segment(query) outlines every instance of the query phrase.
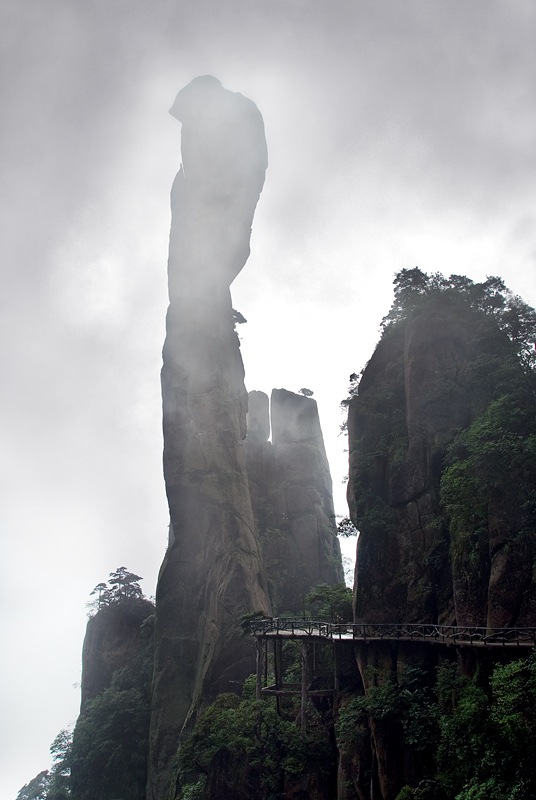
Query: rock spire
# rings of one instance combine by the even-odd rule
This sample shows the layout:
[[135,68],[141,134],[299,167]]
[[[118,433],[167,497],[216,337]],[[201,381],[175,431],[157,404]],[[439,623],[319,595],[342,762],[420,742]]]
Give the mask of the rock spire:
[[[248,433],[245,444],[246,462],[253,510],[262,545],[274,613],[281,615],[303,613],[305,596],[320,583],[334,584],[344,582],[339,542],[337,537],[332,495],[332,485],[316,403],[314,399],[282,389],[273,389],[270,402],[263,392],[249,392]],[[272,442],[267,441],[271,426]]]
[[255,529],[242,447],[246,431],[247,394],[244,385],[244,370],[234,326],[229,286],[248,259],[251,224],[264,179],[267,160],[262,116],[253,102],[224,88],[211,75],[195,79],[178,94],[170,112],[182,122],[182,165],[174,182],[171,197],[172,216],[168,269],[170,301],[163,357],[162,380],[165,481],[170,513],[170,543],[159,576],[156,605],[155,661],[150,742],[148,799],[161,800],[174,782],[172,763],[181,733],[193,720],[196,710],[221,692],[234,690],[252,669],[252,643],[238,636],[237,625],[242,614],[255,611],[271,613],[260,547]]

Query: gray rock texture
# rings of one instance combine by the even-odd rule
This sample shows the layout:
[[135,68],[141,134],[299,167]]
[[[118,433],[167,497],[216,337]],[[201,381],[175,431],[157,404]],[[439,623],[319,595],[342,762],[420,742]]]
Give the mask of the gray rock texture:
[[160,800],[174,789],[173,761],[182,731],[193,722],[196,711],[220,692],[234,691],[254,667],[252,643],[238,636],[239,616],[256,610],[271,613],[261,551],[254,524],[242,446],[246,431],[247,396],[238,339],[234,329],[229,286],[248,258],[251,221],[264,179],[266,151],[261,114],[252,102],[223,88],[217,79],[206,77],[194,81],[180,93],[171,111],[183,122],[183,164],[172,189],[172,219],[168,268],[170,301],[162,373],[164,449],[164,474],[171,521],[169,546],[159,575],[156,605],[155,663],[151,722],[148,800]]
[[248,415],[248,436],[245,444],[246,462],[253,509],[262,544],[274,614],[303,613],[305,595],[319,583],[335,584],[344,580],[333,506],[331,479],[315,400],[283,389],[274,389],[271,398],[271,419],[272,443],[267,441],[270,426],[267,396],[259,392],[250,392],[250,411]]
[[[493,473],[494,486],[486,486],[486,503],[475,517],[474,527],[452,519],[440,501],[440,483],[452,454],[448,449],[459,432],[467,429],[502,397],[524,385],[523,371],[511,342],[492,318],[471,309],[467,303],[440,297],[410,314],[386,332],[364,371],[356,395],[350,401],[348,422],[350,467],[348,497],[352,521],[359,530],[354,587],[354,615],[356,622],[397,623],[432,623],[492,627],[535,625],[536,611],[533,571],[536,560],[534,525],[523,510],[524,490],[516,494],[515,477]],[[416,643],[356,645],[356,654],[365,692],[389,677],[395,681],[408,665],[434,670],[439,648]],[[403,732],[381,718],[370,719],[369,729],[377,774],[377,797],[393,800],[405,782],[414,784],[416,776],[407,774]],[[488,435],[490,460],[498,437],[508,441],[510,420],[515,418],[516,407],[506,417],[506,427],[493,434],[481,430],[482,442]],[[520,447],[522,435],[514,432],[512,448]],[[485,464],[479,475],[479,480],[486,480]],[[365,762],[354,764],[356,775]],[[460,460],[467,458],[461,444]],[[475,515],[479,502],[474,496]],[[520,474],[519,484],[528,479]]]
[[348,422],[350,457],[349,504],[352,518],[359,530],[355,579],[356,620],[380,622],[454,622],[454,609],[447,536],[443,525],[438,523],[441,464],[446,442],[463,423],[468,424],[471,418],[471,397],[464,388],[463,373],[467,366],[462,334],[455,323],[446,319],[436,326],[430,317],[397,329],[380,342],[362,377],[358,396],[351,403]]
[[[119,797],[140,798],[144,795],[147,777],[147,744],[149,724],[150,691],[153,662],[154,604],[140,597],[123,598],[102,607],[88,622],[83,646],[82,661],[82,699],[80,712],[73,734],[70,764],[69,796],[74,800],[92,800],[96,797]],[[56,797],[64,797],[63,791],[55,792]]]
[[179,92],[170,113],[182,123],[181,143],[182,165],[174,181],[171,193],[172,221],[170,236],[170,267],[168,271],[170,301],[177,299],[191,300],[195,295],[206,300],[218,284],[228,287],[243,267],[249,255],[251,227],[256,206],[263,186],[268,159],[262,116],[254,103],[240,94],[225,90],[217,79],[211,76],[200,76]]
[[499,485],[488,506],[489,524],[474,541],[471,552],[457,544],[438,498],[448,445],[502,392],[500,381],[515,380],[522,368],[513,362],[505,370],[513,351],[507,338],[494,322],[464,305],[438,301],[396,326],[381,340],[363,374],[357,396],[351,400],[348,423],[350,459],[349,502],[353,522],[360,531],[357,548],[355,592],[356,621],[381,622],[428,622],[495,627],[527,623],[534,614],[533,592],[527,592],[531,579],[533,554],[526,537],[519,539],[520,516]]
[[84,640],[82,658],[81,699],[81,714],[88,703],[110,685],[114,672],[119,669],[133,664],[146,647],[146,640],[141,631],[141,626],[154,612],[154,607],[151,602],[143,599],[133,599],[103,607],[97,614],[89,619]]

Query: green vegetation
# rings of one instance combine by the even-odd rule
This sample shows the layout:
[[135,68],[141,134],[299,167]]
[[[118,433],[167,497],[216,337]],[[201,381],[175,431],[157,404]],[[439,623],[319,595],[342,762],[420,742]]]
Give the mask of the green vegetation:
[[[418,667],[408,667],[397,682],[390,673],[370,670],[367,678],[375,683],[364,696],[355,696],[341,707],[336,727],[337,747],[345,753],[359,753],[367,739],[371,722],[392,734],[398,732],[402,746],[419,767],[415,786],[404,786],[396,800],[533,800],[536,792],[536,657],[534,653],[527,658],[495,665],[489,676],[480,672],[471,678],[461,676],[455,662],[446,661],[434,673]],[[204,800],[225,791],[238,800],[254,797],[281,800],[288,782],[314,774],[327,777],[334,764],[335,754],[329,738],[329,722],[313,710],[308,713],[306,733],[302,737],[297,720],[299,705],[295,702],[278,716],[274,700],[254,701],[254,679],[252,675],[246,683],[242,699],[232,694],[221,695],[198,721],[192,733],[179,751],[180,800]],[[286,679],[297,677],[288,669]]]
[[508,289],[500,277],[488,277],[485,282],[475,283],[465,276],[453,274],[447,278],[440,273],[426,274],[417,267],[413,269],[404,269],[395,275],[394,284],[394,302],[389,312],[382,321],[384,334],[393,326],[419,311],[431,302],[439,300],[443,302],[464,302],[474,311],[493,318],[515,346],[518,356],[528,366],[533,367],[536,363],[536,311]]
[[134,599],[145,599],[139,582],[143,578],[128,571],[123,565],[114,572],[110,573],[107,583],[102,583],[97,584],[90,594],[97,595],[95,600],[88,604],[91,616],[102,608],[114,604],[120,603]]
[[[118,797],[127,800],[144,800],[147,775],[147,757],[150,716],[150,704],[153,662],[153,617],[149,616],[140,627],[140,645],[136,655],[131,656],[129,662],[114,672],[109,686],[86,704],[76,724],[73,735],[71,758],[71,788],[75,800],[113,800]],[[118,586],[115,604],[123,603],[127,614],[133,603],[142,600],[137,591],[139,577],[121,568],[111,575],[112,585]],[[103,613],[108,613],[105,606]]]
[[88,704],[87,708],[78,721],[74,732],[72,754],[72,795],[77,798],[89,797],[93,800],[110,800],[117,797],[126,800],[141,800],[145,797],[146,769],[150,707],[150,699],[147,693],[135,687],[123,688],[121,678],[115,675],[112,684]]
[[509,548],[531,547],[536,523],[536,405],[533,394],[522,385],[512,384],[512,391],[494,400],[469,428],[458,434],[448,451],[448,464],[441,478],[441,496],[450,524],[452,554],[455,561],[469,560],[478,561],[481,548],[487,549],[490,525],[502,528],[504,539],[509,538]]
[[[299,698],[284,697],[277,704],[275,698],[255,699],[255,676],[251,675],[245,684],[241,698],[234,694],[221,694],[198,720],[191,734],[180,747],[178,757],[178,782],[181,787],[177,800],[205,800],[214,796],[245,800],[255,797],[261,800],[282,800],[289,784],[313,779],[328,784],[333,780],[336,761],[331,701],[319,703],[322,713],[312,704],[305,711],[305,731],[301,727]],[[343,584],[333,585],[320,584],[305,596],[305,611],[316,619],[352,620],[352,591]],[[301,680],[302,660],[301,643],[289,640],[283,647],[283,682],[299,684]],[[315,656],[317,672],[327,676],[331,686],[333,668],[333,655],[330,647],[320,647]],[[249,614],[242,618],[244,629],[257,614]],[[316,686],[324,685],[318,677]]]
[[368,718],[387,721],[389,725],[399,726],[403,732],[405,742],[419,752],[429,750],[432,742],[437,738],[437,706],[430,676],[422,668],[408,667],[398,684],[390,674],[369,676],[374,677],[377,682],[368,692],[366,696],[357,696],[341,709],[337,726],[337,738],[340,746],[347,748],[357,744],[363,737]]
[[74,732],[62,730],[50,747],[54,763],[50,770],[43,771],[20,790],[16,800],[66,800],[70,798],[94,800],[144,800],[146,780],[146,758],[148,743],[150,700],[147,683],[140,688],[123,688],[131,683],[132,671],[120,670],[115,674],[111,685],[89,703],[84,713],[79,717]]
[[24,785],[18,792],[16,800],[46,800],[50,784],[49,775],[49,770],[44,770],[36,775],[29,783]]
[[[409,445],[404,378],[404,336],[406,324],[422,315],[463,323],[469,355],[461,388],[470,401],[465,425],[434,445],[434,487],[428,529],[441,531],[441,546],[427,554],[437,575],[444,566],[451,567],[457,581],[480,582],[487,594],[492,558],[499,551],[505,563],[511,553],[517,557],[514,581],[529,586],[536,559],[536,312],[508,290],[499,278],[491,277],[479,284],[461,275],[427,275],[417,268],[396,274],[394,304],[385,319],[378,353],[383,360],[381,386],[371,388],[370,372],[350,375],[349,395],[342,405],[353,409],[350,434],[354,500],[352,515],[378,551],[387,552],[389,534],[398,521],[389,487],[402,481]],[[533,800],[536,796],[536,654],[510,661],[506,650],[492,667],[484,658],[474,677],[462,676],[456,663],[446,660],[436,672],[420,667],[365,673],[366,695],[343,695],[335,730],[339,750],[354,759],[383,734],[396,738],[400,757],[413,766],[415,781],[401,789],[396,800]],[[208,800],[212,797],[231,797],[235,800],[280,800],[289,786],[315,777],[327,785],[332,781],[336,762],[333,710],[327,699],[307,708],[302,729],[299,700],[287,698],[256,700],[254,676],[246,682],[242,696],[223,693],[199,718],[177,754],[178,800]],[[152,666],[151,627],[146,625],[146,645],[136,660],[114,674],[110,685],[86,705],[73,734],[62,730],[51,746],[54,763],[22,788],[16,800],[144,800]],[[352,620],[352,591],[345,586],[320,584],[304,597],[305,611],[317,619]],[[120,567],[94,589],[93,612],[143,598],[138,576]],[[279,530],[273,527],[273,509],[260,503],[266,560],[281,580],[286,566],[277,557]],[[283,645],[284,681],[300,684],[302,649],[295,641]],[[438,372],[424,387],[427,397],[456,401],[459,385]],[[317,671],[331,676],[333,665],[330,647],[315,653]],[[340,536],[356,532],[348,517],[338,523]],[[369,591],[377,591],[381,603],[382,563]],[[242,617],[244,631],[260,612]],[[271,587],[273,602],[277,606],[276,586]],[[235,324],[246,321],[235,311]]]
[[[404,786],[396,800],[532,800],[536,795],[536,652],[525,658],[495,665],[489,676],[481,672],[470,678],[461,676],[455,662],[446,661],[438,668],[436,677],[419,667],[408,667],[397,683],[389,673],[369,670],[367,676],[374,684],[365,696],[355,696],[341,708],[336,728],[338,747],[346,752],[359,750],[366,738],[370,719],[400,733],[404,745],[425,768],[414,786]],[[247,679],[242,696],[221,694],[199,719],[178,753],[179,800],[206,800],[214,792],[240,800],[281,800],[288,785],[314,776],[328,783],[337,756],[329,732],[330,720],[311,708],[307,711],[305,733],[299,728],[299,702],[293,701],[279,716],[274,699],[255,700],[255,677]],[[144,798],[145,770],[142,755],[146,752],[148,712],[141,690],[123,689],[121,675],[117,675],[111,687],[96,698],[84,720],[77,725],[73,744],[69,731],[62,731],[51,746],[55,763],[50,772],[44,770],[20,790],[16,800],[59,800],[69,797],[136,800]],[[77,748],[84,761],[74,782],[69,778],[71,765],[76,768]]]
[[343,622],[351,622],[353,618],[352,605],[353,594],[352,589],[341,583],[330,586],[322,583],[317,586],[307,594],[305,598],[306,608],[311,616],[319,620],[335,621],[339,619]]
[[357,536],[358,532],[349,517],[342,517],[337,524],[337,535],[344,538],[348,538],[353,536]]
[[339,746],[347,750],[358,749],[365,738],[370,717],[376,723],[383,723],[392,731],[397,728],[406,749],[414,754],[415,761],[424,766],[424,774],[418,778],[414,787],[406,786],[398,793],[397,800],[532,800],[536,795],[536,652],[527,658],[495,665],[489,678],[478,672],[473,678],[461,677],[455,662],[445,662],[438,670],[435,682],[424,670],[409,667],[397,684],[390,675],[376,675],[378,685],[371,687],[366,697],[355,697],[340,711],[337,732]]
[[53,762],[50,770],[44,770],[37,775],[27,784],[21,788],[15,800],[68,800],[71,796],[71,768],[72,746],[72,731],[64,728],[55,738],[50,747]]
[[326,778],[332,770],[335,756],[328,731],[319,714],[312,709],[308,711],[304,735],[295,719],[300,710],[294,705],[294,720],[278,715],[274,699],[264,699],[257,702],[254,698],[255,676],[246,681],[242,698],[234,694],[221,694],[198,720],[191,734],[179,750],[180,800],[204,800],[217,787],[220,797],[229,796],[236,800],[249,800],[253,797],[265,800],[281,800],[286,782],[298,780],[312,774]]
[[438,750],[438,780],[448,797],[454,797],[458,800],[533,800],[536,790],[536,655],[532,653],[531,657],[495,666],[489,681],[482,680],[478,675],[472,680],[457,678],[452,670],[443,679],[439,695],[441,737]]
[[[536,312],[508,289],[500,278],[490,277],[480,284],[460,275],[427,274],[416,268],[396,274],[393,306],[383,321],[383,335],[374,357],[383,378],[372,385],[369,370],[351,376],[349,395],[342,405],[352,408],[350,452],[354,520],[358,528],[376,537],[386,537],[398,525],[391,488],[399,486],[414,469],[406,424],[404,337],[407,324],[420,318],[437,327],[443,319],[452,325],[457,321],[463,331],[463,375],[453,374],[452,367],[428,376],[422,391],[440,416],[449,408],[466,408],[467,425],[451,432],[451,440],[431,439],[434,491],[439,498],[434,520],[435,529],[448,531],[454,570],[463,572],[469,598],[481,579],[488,580],[491,554],[504,545],[503,561],[516,552],[530,564],[536,555],[533,541],[536,519]],[[490,536],[496,540],[490,549]]]
[[[141,644],[137,654],[131,657],[129,662],[114,672],[109,686],[86,704],[73,731],[63,729],[54,740],[50,748],[53,759],[52,767],[40,773],[20,790],[16,800],[118,800],[144,800],[147,775],[147,757],[150,711],[150,698],[153,664],[153,618],[149,616],[140,628]],[[150,611],[150,604],[144,599],[139,583],[140,577],[121,567],[110,574],[109,584],[99,583],[92,593],[98,595],[96,603],[102,614],[106,615],[111,605],[118,611],[123,604],[126,614],[131,613],[133,604],[140,603]]]
[[[343,405],[349,408],[352,518],[361,532],[359,565],[369,601],[378,589],[374,610],[381,609],[386,587],[393,587],[393,598],[404,597],[412,567],[419,563],[430,586],[430,606],[415,600],[415,580],[408,606],[415,613],[443,610],[452,574],[457,614],[478,624],[505,625],[534,618],[536,586],[536,312],[506,288],[502,280],[493,276],[478,284],[461,275],[427,275],[417,268],[396,274],[394,303],[383,323],[382,337],[371,361],[361,375],[351,374],[349,394]],[[390,739],[391,755],[400,746],[419,778],[401,791],[398,800],[534,800],[536,792],[534,656],[526,660],[497,664],[486,673],[480,658],[481,670],[473,679],[459,677],[456,665],[444,664],[435,681],[426,676],[379,675],[365,697],[356,697],[342,706],[337,731],[343,746],[350,748],[370,747],[370,732]],[[405,504],[407,497],[424,486],[414,478],[422,464],[421,433],[428,461],[423,473],[428,501],[425,526],[429,549],[419,562],[416,548],[401,565],[397,555],[410,540]],[[433,358],[427,361],[426,335],[438,336]],[[420,431],[409,439],[405,414]],[[392,544],[394,557],[382,559]],[[406,382],[411,367],[413,384]],[[384,563],[392,570],[384,576]]]

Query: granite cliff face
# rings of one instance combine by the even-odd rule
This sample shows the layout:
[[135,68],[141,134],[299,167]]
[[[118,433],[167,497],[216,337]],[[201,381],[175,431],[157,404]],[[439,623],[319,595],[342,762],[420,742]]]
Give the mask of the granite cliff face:
[[[139,637],[140,622],[150,604],[140,601],[136,607],[106,608],[89,623],[84,648],[83,706],[92,712],[78,724],[75,739],[79,767],[72,771],[80,800],[96,788],[84,789],[84,747],[101,754],[101,725],[111,716],[117,735],[112,741],[116,770],[108,776],[86,758],[101,792],[138,798],[146,785],[146,800],[174,800],[178,791],[178,751],[201,711],[220,694],[240,692],[245,678],[255,670],[254,641],[241,635],[240,618],[248,613],[272,614],[271,596],[278,611],[301,613],[304,596],[317,584],[344,581],[334,516],[330,475],[315,401],[282,389],[272,391],[271,419],[267,395],[253,391],[248,399],[229,286],[248,259],[252,218],[263,183],[267,160],[262,117],[253,102],[226,90],[211,75],[195,79],[178,94],[170,113],[182,122],[182,166],[174,182],[171,196],[172,218],[168,262],[169,296],[162,372],[164,475],[170,514],[169,544],[159,574],[154,619],[154,660],[147,661],[147,636]],[[224,770],[209,781],[209,796],[220,796],[232,775]],[[143,669],[128,671],[142,653]],[[126,707],[129,730],[120,723]]]
[[[305,595],[319,583],[336,584],[344,580],[332,498],[332,484],[318,414],[317,404],[313,399],[281,389],[274,389],[271,396],[271,416],[267,394],[260,392],[249,392],[248,433],[244,446],[250,491],[255,519],[260,536],[274,613],[281,615],[303,613]],[[272,441],[268,441],[271,421]]]
[[[82,698],[80,714],[74,729],[69,763],[70,775],[69,779],[70,795],[74,800],[92,800],[96,797],[123,797],[135,800],[144,798],[147,779],[147,745],[149,730],[150,693],[153,655],[154,605],[141,597],[116,600],[103,607],[88,621],[82,656]],[[55,797],[66,796],[60,792]]]
[[85,709],[88,703],[110,685],[114,673],[119,669],[131,666],[146,648],[146,637],[142,633],[142,626],[154,613],[154,605],[147,600],[136,599],[103,607],[97,614],[89,619],[84,640],[82,656],[81,700],[81,713]]
[[[440,485],[446,469],[456,456],[446,454],[459,432],[467,429],[518,381],[523,381],[523,371],[508,337],[491,318],[445,298],[440,298],[395,327],[382,339],[363,374],[357,396],[351,400],[349,417],[350,461],[349,502],[353,521],[361,532],[357,546],[355,612],[357,621],[394,622],[437,622],[447,624],[497,626],[527,624],[533,609],[531,575],[533,555],[524,535],[522,545],[517,540],[527,521],[519,519],[519,497],[510,504],[500,483],[490,495],[480,532],[472,544],[454,532],[453,521],[440,502]],[[501,586],[507,580],[508,590]]]
[[[536,545],[534,486],[536,477],[534,380],[518,358],[518,346],[492,315],[472,306],[462,294],[451,291],[420,300],[405,318],[388,327],[363,373],[349,406],[349,503],[352,520],[359,530],[354,587],[354,613],[356,622],[396,623],[429,623],[492,627],[536,625],[535,581]],[[373,752],[373,794],[361,788],[357,795],[363,800],[373,796],[393,800],[404,784],[417,785],[427,763],[422,753],[417,760],[406,743],[401,724],[372,714],[368,723],[370,743],[353,753],[355,775]],[[437,646],[381,642],[356,646],[356,655],[366,695],[389,682],[397,683],[410,667],[432,675],[437,663],[448,656]],[[474,670],[475,659],[485,659],[484,651],[459,653],[463,669]]]
[[264,179],[266,151],[261,114],[250,100],[222,89],[220,82],[209,76],[196,80],[179,93],[171,112],[183,122],[182,144],[183,164],[172,189],[172,220],[168,268],[170,301],[162,373],[164,449],[164,474],[171,519],[169,546],[159,575],[156,604],[155,659],[152,705],[148,798],[160,800],[168,791],[174,796],[173,761],[181,732],[197,709],[221,692],[233,690],[252,669],[252,644],[238,636],[239,616],[256,610],[271,613],[262,558],[252,512],[242,446],[246,431],[247,395],[244,386],[244,371],[233,320],[229,286],[248,258],[251,221]]

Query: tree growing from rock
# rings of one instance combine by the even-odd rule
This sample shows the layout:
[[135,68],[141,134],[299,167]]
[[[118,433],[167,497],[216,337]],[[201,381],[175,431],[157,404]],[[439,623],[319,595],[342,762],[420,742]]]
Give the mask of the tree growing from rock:
[[113,604],[134,599],[144,599],[144,595],[139,583],[142,577],[130,572],[123,565],[114,572],[110,573],[107,583],[98,583],[91,592],[91,596],[96,595],[96,599],[88,604],[90,612],[96,612],[105,607]]

